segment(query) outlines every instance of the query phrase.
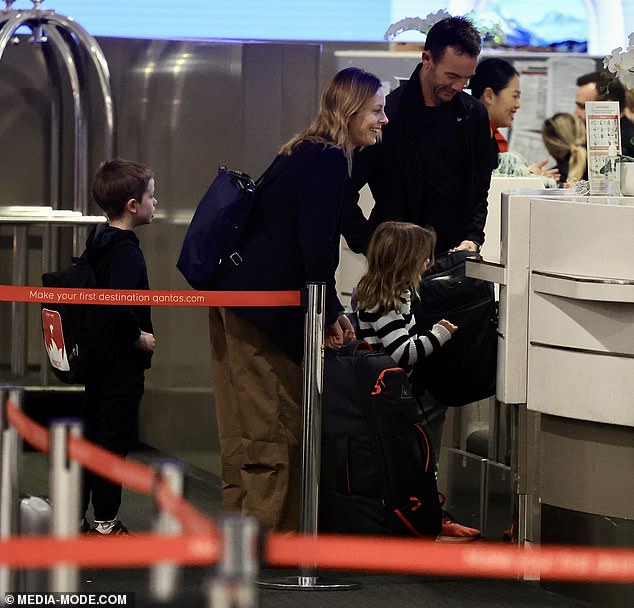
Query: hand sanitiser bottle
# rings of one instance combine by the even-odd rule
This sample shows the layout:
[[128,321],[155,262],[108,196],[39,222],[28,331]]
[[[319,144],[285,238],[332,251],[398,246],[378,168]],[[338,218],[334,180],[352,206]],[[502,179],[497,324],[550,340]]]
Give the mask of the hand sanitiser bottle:
[[608,158],[605,175],[606,179],[606,196],[620,196],[620,164],[618,161],[618,157],[616,145],[612,142],[609,146],[608,151]]

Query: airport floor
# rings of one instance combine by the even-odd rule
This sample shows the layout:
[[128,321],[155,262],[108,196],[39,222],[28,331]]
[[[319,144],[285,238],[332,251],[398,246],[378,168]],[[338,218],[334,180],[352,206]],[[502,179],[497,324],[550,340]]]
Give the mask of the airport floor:
[[[257,605],[261,608],[315,608],[325,606],[329,608],[383,608],[598,608],[597,604],[591,604],[547,591],[534,582],[523,582],[511,580],[487,580],[348,572],[320,573],[320,580],[360,584],[360,589],[340,591],[303,591],[257,589]],[[118,570],[112,569],[81,571],[81,592],[135,593],[135,608],[156,607],[201,608],[210,606],[204,588],[213,575],[212,568],[186,568],[182,573],[182,581],[178,596],[168,603],[159,603],[151,599],[148,592],[148,571],[139,569]],[[213,517],[220,513],[219,479],[209,473],[189,467],[186,476],[186,497],[201,511]],[[132,532],[149,530],[155,510],[151,500],[146,496],[123,490],[124,494],[120,517]],[[47,456],[36,452],[27,451],[23,454],[21,488],[23,494],[47,494]],[[259,578],[269,580],[298,575],[298,571],[262,569]],[[129,457],[147,464],[163,456],[151,450],[139,450]]]

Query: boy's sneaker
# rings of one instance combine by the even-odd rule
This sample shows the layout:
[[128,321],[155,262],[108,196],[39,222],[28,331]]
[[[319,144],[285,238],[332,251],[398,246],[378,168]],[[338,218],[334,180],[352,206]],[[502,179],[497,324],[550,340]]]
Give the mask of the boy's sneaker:
[[128,535],[130,534],[127,528],[123,525],[121,521],[117,519],[117,520],[101,522],[94,522],[96,523],[95,527],[91,531],[93,534],[106,536],[109,535]]
[[91,527],[89,523],[86,518],[82,518],[80,525],[80,533],[83,534],[87,534],[91,533]]

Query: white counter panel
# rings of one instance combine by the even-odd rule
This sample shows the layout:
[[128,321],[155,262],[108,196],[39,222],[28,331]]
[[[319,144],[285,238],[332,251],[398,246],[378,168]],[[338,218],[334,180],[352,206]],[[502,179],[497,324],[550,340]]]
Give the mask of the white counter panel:
[[585,277],[598,277],[634,280],[634,206],[571,202],[564,200],[534,199],[531,204],[530,253],[530,264],[533,271],[567,274]]
[[546,190],[509,190],[501,194],[501,227],[500,260],[505,269],[505,282],[499,289],[498,362],[496,398],[505,403],[526,403],[528,334],[527,330],[529,275],[529,241],[531,198],[539,192],[547,194]]
[[530,305],[529,338],[531,343],[537,342],[543,344],[595,351],[601,353],[610,353],[634,356],[634,305],[616,302],[602,302],[573,299],[547,294],[531,293]]
[[527,409],[557,416],[617,425],[634,426],[634,358],[582,352],[531,345],[529,351],[528,400]]
[[537,176],[532,177],[492,177],[488,197],[487,217],[485,227],[485,241],[481,249],[481,254],[484,260],[492,262],[499,262],[501,259],[500,245],[502,238],[501,218],[502,194],[507,191],[516,191],[520,189],[544,189],[544,184],[542,178]]

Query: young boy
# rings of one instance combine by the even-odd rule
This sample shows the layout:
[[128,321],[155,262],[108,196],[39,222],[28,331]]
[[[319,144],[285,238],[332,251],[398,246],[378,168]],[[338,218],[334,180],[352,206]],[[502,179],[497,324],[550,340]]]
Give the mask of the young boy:
[[[99,358],[89,370],[85,386],[84,437],[98,445],[121,456],[128,454],[136,438],[138,411],[144,388],[144,371],[150,367],[155,344],[149,306],[134,306],[117,305],[108,307]],[[149,168],[137,162],[116,159],[103,163],[96,174],[92,188],[93,198],[106,214],[109,223],[97,226],[89,235],[86,246],[88,259],[95,273],[98,288],[148,290],[149,286],[145,261],[135,231],[137,227],[151,223],[157,202],[154,196],[154,176]],[[122,492],[122,487],[85,470],[84,475],[82,531],[97,534],[128,534],[127,528],[117,518]],[[93,504],[95,527],[91,529],[85,517],[91,500]]]

